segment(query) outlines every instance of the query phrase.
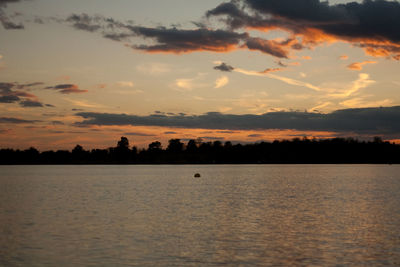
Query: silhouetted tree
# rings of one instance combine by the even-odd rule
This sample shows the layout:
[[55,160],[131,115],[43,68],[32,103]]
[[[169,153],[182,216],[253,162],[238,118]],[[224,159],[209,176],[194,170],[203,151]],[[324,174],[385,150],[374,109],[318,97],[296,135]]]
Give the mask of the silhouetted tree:
[[76,145],[72,151],[72,160],[77,163],[83,162],[85,159],[85,152],[83,148],[83,147],[78,144],[79,145]]
[[117,149],[118,148],[122,150],[126,150],[129,149],[129,142],[128,138],[125,137],[121,137],[120,141],[118,141],[117,145]]
[[129,140],[125,137],[121,137],[121,140],[117,142],[117,146],[106,149],[94,149],[86,152],[81,145],[76,145],[71,151],[61,150],[40,152],[33,147],[26,150],[0,149],[0,164],[97,164],[120,163],[128,164],[141,163],[159,164],[166,163],[284,163],[400,163],[400,145],[384,141],[379,137],[367,142],[349,138],[319,139],[295,138],[291,140],[285,140],[242,145],[238,144],[234,145],[228,141],[223,146],[220,141],[200,143],[199,140],[189,140],[184,151],[184,144],[178,139],[171,139],[165,151],[158,140],[148,145],[148,149],[141,149],[139,154],[136,147],[129,148]]
[[169,144],[167,148],[168,151],[174,153],[182,152],[183,150],[184,144],[179,140],[181,139],[171,139],[170,141],[169,139]]
[[190,153],[193,153],[197,151],[198,145],[196,141],[197,140],[192,139],[190,140],[189,141],[186,147],[186,151]]
[[148,147],[148,151],[154,152],[159,151],[161,151],[162,147],[161,143],[159,141],[155,141],[155,142],[150,143]]
[[118,141],[117,146],[114,152],[116,155],[116,160],[120,163],[129,163],[131,154],[129,148],[129,142],[128,138],[124,137],[121,137],[120,141]]
[[81,147],[78,143],[78,145],[76,145],[72,151],[73,154],[80,154],[84,151],[82,145]]

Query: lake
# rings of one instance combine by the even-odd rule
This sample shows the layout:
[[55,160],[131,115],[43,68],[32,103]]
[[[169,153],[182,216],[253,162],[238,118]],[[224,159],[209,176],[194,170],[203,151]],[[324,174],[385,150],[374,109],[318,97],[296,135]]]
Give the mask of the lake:
[[[396,165],[206,165],[148,166],[112,165],[108,166],[0,166],[0,266],[282,266],[400,266],[400,166]],[[194,173],[201,173],[201,178],[194,178]]]

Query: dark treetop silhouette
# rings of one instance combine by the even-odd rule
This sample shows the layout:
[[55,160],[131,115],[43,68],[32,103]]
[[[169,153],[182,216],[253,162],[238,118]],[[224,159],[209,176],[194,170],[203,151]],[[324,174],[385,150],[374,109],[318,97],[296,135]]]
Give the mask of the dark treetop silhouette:
[[400,145],[383,141],[379,137],[375,137],[373,141],[360,141],[350,138],[338,138],[322,140],[310,139],[305,138],[270,142],[263,142],[251,144],[233,144],[228,141],[223,144],[219,141],[209,142],[202,142],[201,139],[189,140],[186,145],[179,139],[171,139],[166,149],[163,149],[161,143],[156,141],[148,145],[148,149],[139,150],[135,147],[130,147],[127,137],[121,137],[116,146],[105,149],[93,149],[89,151],[77,144],[71,152],[64,150],[39,152],[36,148],[30,148],[26,150],[0,149],[0,164],[249,164],[282,163],[316,164],[323,163],[377,163],[381,164],[394,163],[400,163]]

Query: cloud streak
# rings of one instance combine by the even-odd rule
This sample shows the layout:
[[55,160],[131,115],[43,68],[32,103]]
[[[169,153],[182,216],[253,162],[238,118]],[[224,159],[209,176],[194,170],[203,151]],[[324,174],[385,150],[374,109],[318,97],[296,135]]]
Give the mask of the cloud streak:
[[214,88],[216,89],[221,88],[225,86],[229,83],[229,78],[227,76],[223,76],[219,78],[218,78],[215,83],[215,87]]
[[256,71],[248,70],[240,68],[235,68],[226,64],[227,63],[221,63],[213,69],[224,71],[228,71],[226,70],[232,71],[246,75],[250,76],[267,77],[273,79],[278,80],[287,84],[295,86],[305,87],[315,91],[320,91],[323,90],[319,87],[306,82],[305,82],[290,78],[274,74],[271,72],[275,72],[283,70],[282,68],[268,68],[262,71]]
[[61,93],[63,94],[80,93],[85,93],[89,91],[87,90],[83,90],[78,87],[78,85],[72,84],[58,84],[60,85],[50,86],[45,88],[45,89],[49,89],[56,90]]
[[39,122],[41,121],[35,120],[26,120],[17,118],[9,117],[0,117],[0,123],[9,124],[21,124],[34,123]]
[[353,82],[349,88],[340,93],[332,94],[328,95],[331,97],[338,98],[345,98],[350,96],[356,93],[361,89],[368,87],[370,85],[375,83],[375,81],[370,79],[369,75],[365,73],[361,73],[360,75],[359,73],[359,78]]

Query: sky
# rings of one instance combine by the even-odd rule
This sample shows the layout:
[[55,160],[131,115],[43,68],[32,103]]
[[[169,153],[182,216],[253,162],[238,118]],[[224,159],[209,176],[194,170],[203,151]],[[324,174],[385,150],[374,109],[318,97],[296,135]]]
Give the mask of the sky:
[[400,138],[400,1],[372,1],[264,0],[202,0],[112,0],[0,0],[0,148],[72,149],[78,143],[86,149],[113,147],[121,136],[126,136],[132,145],[144,148],[152,141],[161,141],[165,147],[169,139],[178,138],[184,141],[200,138],[204,141],[262,142],[278,139],[351,137],[361,139],[370,139],[375,136],[397,143]]

